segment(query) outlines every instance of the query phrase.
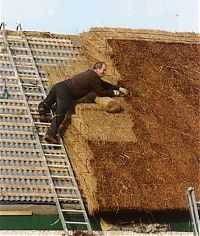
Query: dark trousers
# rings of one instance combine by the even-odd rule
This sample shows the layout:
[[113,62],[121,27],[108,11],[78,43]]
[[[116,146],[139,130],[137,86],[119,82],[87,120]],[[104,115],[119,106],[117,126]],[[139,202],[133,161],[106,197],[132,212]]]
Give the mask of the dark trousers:
[[58,129],[60,125],[63,121],[65,117],[66,112],[69,110],[72,102],[72,92],[64,82],[59,82],[53,86],[49,92],[49,93],[46,98],[43,102],[47,104],[50,109],[52,109],[52,106],[55,105],[55,116],[53,116],[48,132],[54,135],[56,135],[58,131]]

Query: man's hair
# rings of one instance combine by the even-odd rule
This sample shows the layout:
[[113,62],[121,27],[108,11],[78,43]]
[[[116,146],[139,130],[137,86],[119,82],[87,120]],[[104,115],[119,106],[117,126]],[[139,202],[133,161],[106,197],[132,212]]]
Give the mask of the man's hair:
[[93,67],[94,70],[99,69],[101,69],[104,63],[106,66],[106,63],[102,61],[99,61],[95,63]]

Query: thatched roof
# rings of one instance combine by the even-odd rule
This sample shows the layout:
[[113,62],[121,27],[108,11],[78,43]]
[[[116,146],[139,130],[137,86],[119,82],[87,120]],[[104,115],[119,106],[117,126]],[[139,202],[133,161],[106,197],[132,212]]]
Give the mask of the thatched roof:
[[[114,133],[119,130],[115,123],[115,117],[111,113],[108,119],[112,119],[112,125],[105,120],[106,115],[104,111],[97,111],[97,106],[92,107],[79,105],[83,116],[78,118],[83,128],[77,129],[75,120],[65,133],[65,140],[69,155],[86,199],[90,213],[101,211],[130,209],[135,210],[154,210],[187,209],[187,203],[185,197],[185,192],[188,186],[198,187],[198,129],[199,89],[200,57],[199,34],[180,34],[156,31],[143,31],[108,29],[93,29],[89,32],[81,35],[83,61],[87,62],[89,67],[95,60],[106,60],[109,65],[107,80],[114,82],[119,82],[133,92],[133,97],[122,102],[125,112],[118,115],[127,115],[124,120],[131,116],[133,127],[122,124],[121,130],[117,140],[109,139],[109,134],[103,138],[97,134],[102,130],[111,129]],[[124,132],[128,135],[133,132],[136,138],[123,139]],[[84,135],[86,127],[94,131]],[[98,119],[105,122],[97,124]],[[86,117],[92,117],[88,122]],[[94,138],[95,131],[98,140]],[[145,34],[145,39],[140,36]]]

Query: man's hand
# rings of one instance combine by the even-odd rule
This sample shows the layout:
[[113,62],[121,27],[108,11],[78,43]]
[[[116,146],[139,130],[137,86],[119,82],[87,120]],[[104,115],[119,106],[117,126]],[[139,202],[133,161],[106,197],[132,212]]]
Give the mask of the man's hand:
[[119,90],[119,92],[123,94],[124,96],[128,96],[129,95],[129,91],[126,89],[122,87],[120,87]]

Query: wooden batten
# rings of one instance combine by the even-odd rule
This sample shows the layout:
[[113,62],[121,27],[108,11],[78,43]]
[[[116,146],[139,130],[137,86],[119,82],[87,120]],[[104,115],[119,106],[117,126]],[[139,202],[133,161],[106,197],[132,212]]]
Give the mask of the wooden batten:
[[0,211],[0,216],[30,216],[34,213],[32,211]]

